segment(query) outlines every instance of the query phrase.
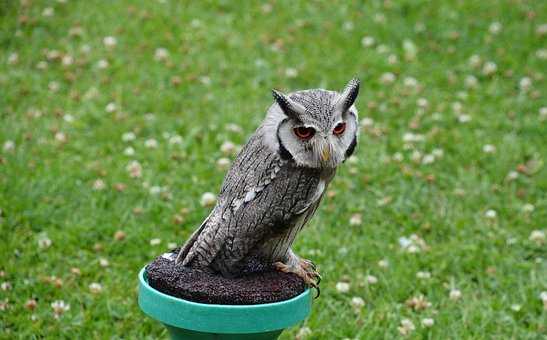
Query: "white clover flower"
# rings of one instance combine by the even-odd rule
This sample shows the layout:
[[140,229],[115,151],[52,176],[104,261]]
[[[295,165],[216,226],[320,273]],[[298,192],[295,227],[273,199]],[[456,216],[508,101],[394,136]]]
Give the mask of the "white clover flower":
[[296,338],[298,340],[302,340],[306,338],[312,334],[312,332],[310,328],[308,327],[301,327],[297,333]]
[[392,159],[397,162],[402,162],[404,159],[404,157],[402,153],[398,152],[397,152],[393,154]]
[[59,82],[55,81],[52,81],[48,83],[48,89],[52,92],[56,92],[60,89],[60,85]]
[[285,76],[288,78],[296,78],[298,75],[298,70],[295,68],[289,68],[285,69]]
[[534,211],[535,210],[535,206],[533,204],[527,203],[523,205],[522,210],[522,211],[526,213],[530,213]]
[[101,293],[103,288],[102,285],[96,282],[94,282],[90,284],[89,287],[90,292],[94,294],[98,294]]
[[358,310],[359,309],[365,306],[365,302],[363,298],[356,296],[351,299],[350,303],[353,308]]
[[39,248],[45,249],[50,247],[52,244],[52,242],[45,233],[38,238],[38,244]]
[[156,139],[152,138],[149,139],[148,139],[144,142],[144,146],[147,148],[156,148],[158,147],[158,143]]
[[489,29],[488,29],[490,33],[495,35],[497,34],[501,31],[502,27],[501,23],[498,22],[494,22],[490,24]]
[[100,259],[99,260],[99,265],[102,267],[108,267],[109,265],[109,261],[107,259],[103,258],[102,258]]
[[162,47],[156,49],[154,55],[154,59],[157,61],[164,61],[168,59],[169,57],[169,53],[167,49]]
[[101,69],[105,69],[109,67],[109,62],[105,59],[100,59],[97,63],[97,68]]
[[541,107],[539,110],[539,115],[542,120],[543,120],[547,119],[547,107]]
[[376,48],[376,51],[381,54],[383,54],[389,52],[389,47],[383,44],[379,44]]
[[401,335],[405,336],[410,334],[411,333],[415,330],[415,327],[412,321],[408,319],[402,319],[399,327],[398,328],[399,331]]
[[386,17],[385,16],[383,13],[375,13],[373,18],[374,22],[379,23],[384,23],[386,21]]
[[130,177],[135,178],[140,178],[142,175],[142,167],[138,161],[134,160],[133,159],[126,167],[126,169],[129,173]]
[[462,296],[462,294],[460,290],[456,289],[451,289],[449,293],[449,298],[454,301],[455,301],[459,300]]
[[357,213],[355,214],[354,214],[350,217],[349,224],[353,226],[361,225],[362,223],[362,215]]
[[7,291],[12,289],[12,286],[10,282],[5,281],[0,284],[0,289],[4,291]]
[[378,282],[378,278],[375,276],[371,275],[367,275],[366,278],[367,283],[371,285],[377,284]]
[[435,160],[435,158],[433,154],[426,154],[422,159],[422,164],[426,165],[428,164],[432,164]]
[[54,14],[54,9],[51,7],[46,7],[42,12],[42,16],[47,17],[52,17],[55,13]]
[[427,99],[425,98],[418,98],[417,103],[418,106],[422,108],[426,108],[428,105],[429,104]]
[[216,202],[216,195],[210,192],[207,192],[202,195],[200,203],[202,207],[212,207]]
[[96,179],[93,183],[93,190],[99,191],[105,189],[106,187],[106,186],[105,182],[101,179]]
[[55,133],[54,137],[57,142],[64,143],[68,140],[67,139],[66,134],[60,131]]
[[390,54],[389,56],[388,54],[387,61],[389,65],[394,65],[398,63],[399,61],[398,56],[394,54]]
[[226,141],[222,144],[220,149],[223,154],[228,155],[234,155],[237,149],[236,145],[230,141]]
[[225,129],[230,132],[238,133],[242,133],[243,131],[243,129],[238,125],[234,123],[230,123],[225,125]]
[[361,43],[363,47],[370,47],[374,45],[375,43],[375,39],[373,37],[369,36],[366,36],[361,39]]
[[518,172],[516,171],[510,171],[507,176],[506,178],[508,181],[512,181],[518,178],[519,176]]
[[122,141],[127,142],[134,141],[136,138],[136,134],[133,132],[125,132],[127,133],[123,133],[122,137]]
[[494,74],[497,70],[497,64],[491,61],[487,61],[483,66],[482,71],[483,74],[488,76]]
[[106,105],[105,110],[106,112],[111,113],[115,111],[116,111],[117,107],[115,103],[111,102]]
[[521,305],[517,304],[513,304],[510,306],[511,310],[512,310],[516,312],[519,312],[521,309],[522,308]]
[[410,40],[409,39],[405,39],[403,42],[403,49],[405,53],[405,59],[410,61],[415,59],[417,54],[417,48],[415,44]]
[[416,277],[419,279],[426,280],[431,278],[431,273],[426,271],[419,271],[416,273]]
[[56,318],[59,318],[61,315],[69,310],[70,310],[70,305],[66,303],[62,300],[57,300],[50,304],[53,310],[55,319]]
[[150,187],[149,191],[151,195],[157,195],[161,193],[162,192],[162,188],[159,186],[153,186],[151,187]]
[[464,82],[466,87],[469,88],[476,88],[478,85],[478,79],[473,75],[467,75],[465,78]]
[[372,127],[374,124],[374,120],[372,118],[368,117],[363,117],[361,120],[360,125],[365,128],[370,127]]
[[403,135],[402,139],[404,143],[412,143],[421,142],[425,140],[425,139],[424,135],[420,134],[415,134],[411,132],[407,132]]
[[538,59],[543,60],[547,59],[547,49],[543,48],[538,50],[537,50],[535,54]]
[[461,123],[466,123],[470,122],[472,118],[471,117],[470,115],[466,114],[462,114],[458,115],[458,121]]
[[74,62],[74,58],[70,55],[66,54],[68,55],[63,56],[62,61],[62,65],[67,66],[69,66],[73,64]]
[[161,243],[161,239],[157,238],[152,239],[150,241],[150,245],[153,246],[159,245]]
[[421,322],[422,326],[428,328],[433,326],[435,322],[434,323],[434,319],[430,318],[425,318],[421,320]]
[[349,292],[350,288],[350,284],[347,282],[338,282],[336,285],[336,289],[338,292],[343,294]]
[[496,147],[493,145],[489,144],[485,144],[482,148],[482,151],[489,154],[497,152],[496,151]]
[[111,36],[108,36],[103,38],[103,44],[107,47],[115,47],[117,44],[117,39],[115,37]]
[[353,31],[354,27],[354,26],[353,22],[349,21],[345,21],[342,26],[342,29],[346,31]]
[[532,85],[532,82],[531,78],[527,77],[524,77],[520,79],[519,84],[519,88],[522,90],[520,91],[525,91],[529,90]]
[[74,122],[74,117],[70,114],[66,114],[63,116],[63,120],[68,123],[70,123]]
[[135,153],[135,151],[133,147],[128,147],[124,149],[123,154],[127,156],[133,156]]
[[389,261],[387,259],[383,259],[379,261],[378,262],[378,266],[382,268],[386,268],[389,267]]
[[547,34],[547,23],[546,25],[545,23],[538,26],[537,26],[536,30],[536,34],[540,36]]
[[394,82],[396,78],[396,77],[394,74],[390,72],[385,72],[387,73],[382,74],[380,78],[380,82],[383,84],[389,84]]
[[414,150],[411,155],[410,157],[413,162],[418,163],[421,161],[422,157],[422,153],[418,150]]
[[36,68],[40,70],[44,70],[47,69],[48,65],[49,64],[45,61],[41,61],[36,64]]
[[8,140],[4,142],[3,147],[3,151],[7,152],[11,152],[12,151],[15,149],[15,142],[11,140]]
[[413,88],[417,86],[418,84],[418,82],[415,78],[411,77],[405,77],[403,81],[404,86]]
[[218,169],[221,170],[226,170],[230,167],[231,163],[231,161],[227,158],[221,158],[217,160],[216,164]]
[[469,61],[468,62],[471,67],[476,68],[480,65],[482,61],[480,56],[476,55],[472,55],[469,59]]
[[7,64],[13,65],[17,64],[19,60],[19,57],[17,53],[13,52],[14,53],[9,54],[7,62],[9,63]]
[[491,219],[495,219],[497,216],[497,212],[495,210],[491,209],[488,210],[484,212],[486,213],[484,214],[486,218]]
[[530,235],[529,238],[529,240],[534,242],[539,245],[541,245],[545,243],[545,232],[542,230],[533,230]]
[[540,298],[542,301],[543,302],[543,306],[544,310],[547,310],[547,291],[542,291],[540,294]]
[[183,143],[183,140],[181,136],[179,135],[174,135],[170,137],[169,138],[168,143],[171,145],[179,145]]
[[85,54],[87,54],[91,52],[91,46],[88,44],[83,44],[80,49],[81,52]]
[[444,156],[444,152],[443,150],[439,148],[436,148],[432,150],[432,155],[436,158],[442,158]]

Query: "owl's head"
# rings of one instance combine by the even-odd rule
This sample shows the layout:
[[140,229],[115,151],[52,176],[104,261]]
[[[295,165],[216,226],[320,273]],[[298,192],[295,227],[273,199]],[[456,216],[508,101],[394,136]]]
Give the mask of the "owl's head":
[[274,145],[283,158],[291,158],[300,166],[315,168],[335,168],[352,154],[357,142],[358,124],[357,108],[353,105],[359,92],[359,79],[352,79],[341,92],[330,91],[321,89],[313,89],[294,92],[287,95],[275,90],[272,91],[275,102],[268,111],[265,123],[271,135],[269,144]]

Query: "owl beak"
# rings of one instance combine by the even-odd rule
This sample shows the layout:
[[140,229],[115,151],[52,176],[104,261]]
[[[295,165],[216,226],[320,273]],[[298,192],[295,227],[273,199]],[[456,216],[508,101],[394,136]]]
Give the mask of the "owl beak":
[[322,149],[321,154],[321,158],[323,162],[325,162],[329,160],[331,156],[330,154],[330,150],[328,146],[324,146]]

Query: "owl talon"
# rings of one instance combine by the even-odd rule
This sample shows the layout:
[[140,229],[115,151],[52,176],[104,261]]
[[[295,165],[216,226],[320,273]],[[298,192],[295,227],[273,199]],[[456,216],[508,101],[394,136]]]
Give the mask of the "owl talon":
[[317,272],[315,264],[308,260],[299,260],[296,265],[288,265],[284,263],[280,262],[275,262],[274,267],[278,270],[282,272],[289,273],[293,273],[300,277],[304,281],[307,286],[317,289],[317,294],[315,298],[317,298],[320,294],[319,284],[321,280],[321,275]]

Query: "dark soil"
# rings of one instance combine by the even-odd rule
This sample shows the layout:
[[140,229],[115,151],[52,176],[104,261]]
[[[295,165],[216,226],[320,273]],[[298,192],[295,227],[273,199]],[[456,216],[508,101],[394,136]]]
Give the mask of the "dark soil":
[[172,296],[200,303],[236,305],[261,304],[283,301],[294,297],[305,291],[305,285],[302,279],[293,274],[288,274],[273,270],[257,273],[248,274],[237,278],[226,278],[219,275],[179,265],[175,266],[176,250],[158,257],[146,267],[146,271],[149,285],[159,291]]

